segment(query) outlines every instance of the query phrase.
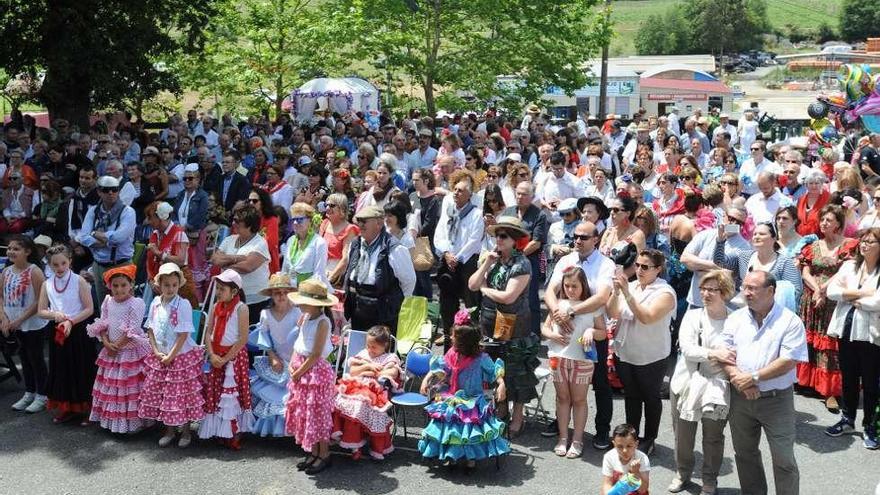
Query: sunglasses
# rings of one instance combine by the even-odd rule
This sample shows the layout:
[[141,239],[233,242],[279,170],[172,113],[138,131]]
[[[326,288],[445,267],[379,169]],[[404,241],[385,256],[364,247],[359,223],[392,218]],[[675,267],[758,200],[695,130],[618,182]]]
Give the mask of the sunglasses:
[[114,187],[102,187],[98,189],[100,190],[98,191],[105,193],[118,193],[119,189]]
[[188,182],[192,181],[197,180],[197,177],[190,176],[186,176],[182,179],[186,182]]
[[594,237],[594,235],[586,235],[574,234],[573,237],[576,240],[586,241]]
[[255,205],[260,203],[260,202],[259,198],[249,198],[248,200],[250,204],[254,204]]
[[608,209],[610,213],[616,213],[620,212],[625,211],[624,209],[616,207],[610,207]]
[[16,176],[12,176],[8,178],[12,181],[17,181],[21,180],[21,177]]
[[744,220],[740,220],[734,217],[732,217],[728,216],[727,218],[729,222],[734,223],[741,226],[744,224]]
[[293,224],[299,224],[304,223],[307,219],[306,217],[302,216],[298,217],[291,217],[290,220]]
[[638,263],[633,264],[637,268],[635,269],[648,270],[654,268],[658,267],[657,266]]

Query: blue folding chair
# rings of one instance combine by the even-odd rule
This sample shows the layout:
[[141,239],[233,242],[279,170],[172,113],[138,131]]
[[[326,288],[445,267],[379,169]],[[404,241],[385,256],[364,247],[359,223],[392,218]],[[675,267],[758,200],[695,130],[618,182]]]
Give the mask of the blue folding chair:
[[402,419],[405,439],[408,438],[406,419],[406,408],[424,407],[430,403],[430,399],[426,396],[416,392],[407,392],[413,382],[420,384],[422,379],[429,373],[430,369],[431,350],[424,346],[418,346],[413,348],[407,353],[404,371],[405,375],[403,388],[404,392],[392,397],[394,425],[392,436],[396,435],[398,419],[402,414]]

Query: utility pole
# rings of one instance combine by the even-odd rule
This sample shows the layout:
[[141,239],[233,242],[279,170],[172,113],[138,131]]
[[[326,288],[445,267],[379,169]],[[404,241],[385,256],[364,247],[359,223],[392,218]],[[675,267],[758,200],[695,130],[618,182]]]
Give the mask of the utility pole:
[[[597,119],[602,122],[607,114],[606,102],[607,98],[607,86],[608,80],[607,75],[609,51],[610,37],[604,40],[602,51],[599,98]],[[605,0],[605,12],[606,24],[610,24],[611,0]]]

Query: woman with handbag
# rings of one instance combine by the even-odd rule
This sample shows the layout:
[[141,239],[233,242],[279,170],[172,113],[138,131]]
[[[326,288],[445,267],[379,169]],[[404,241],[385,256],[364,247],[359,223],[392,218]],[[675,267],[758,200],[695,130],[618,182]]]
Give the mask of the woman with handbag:
[[[531,315],[527,290],[531,277],[531,265],[520,249],[529,242],[529,235],[518,218],[510,216],[500,216],[488,232],[496,238],[496,250],[484,253],[484,259],[478,269],[468,280],[468,288],[474,291],[479,290],[482,295],[480,326],[484,337],[495,340],[486,349],[490,355],[497,354],[504,362],[506,370],[504,380],[507,391],[507,400],[514,403],[510,424],[510,437],[515,438],[521,433],[524,425],[524,404],[537,397],[535,370],[540,363],[537,354],[540,349],[540,340],[531,330],[530,319]],[[508,405],[507,401],[498,404],[500,416],[507,415]]]

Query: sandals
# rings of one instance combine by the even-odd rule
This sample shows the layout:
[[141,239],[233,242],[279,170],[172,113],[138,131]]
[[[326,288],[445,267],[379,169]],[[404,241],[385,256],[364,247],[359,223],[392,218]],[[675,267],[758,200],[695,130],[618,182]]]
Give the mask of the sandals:
[[560,457],[565,457],[567,454],[567,438],[560,438],[553,452]]
[[332,464],[330,456],[322,458],[316,456],[316,461],[310,466],[305,469],[305,474],[310,475],[318,474],[323,471]]
[[565,456],[568,459],[575,459],[581,457],[583,450],[583,442],[577,441],[573,441]]
[[318,456],[308,455],[304,460],[296,464],[296,470],[303,471],[309,468],[318,460]]

